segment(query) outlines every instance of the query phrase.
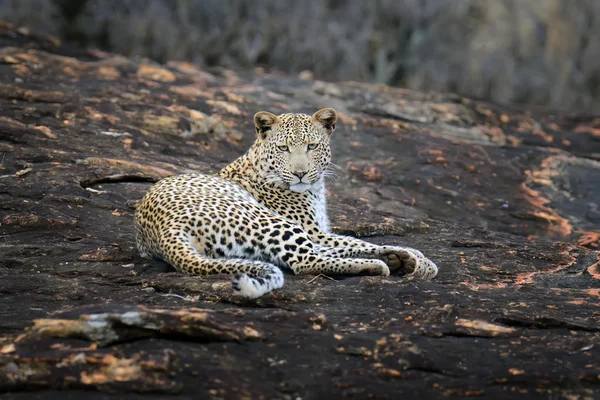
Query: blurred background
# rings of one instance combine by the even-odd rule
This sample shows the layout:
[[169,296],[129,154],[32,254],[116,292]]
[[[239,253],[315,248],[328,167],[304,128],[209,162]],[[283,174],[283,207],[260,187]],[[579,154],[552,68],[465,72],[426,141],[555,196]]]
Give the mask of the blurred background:
[[169,60],[187,60],[203,66],[245,69],[261,66],[268,70],[296,74],[303,72],[318,79],[367,81],[423,90],[447,91],[502,103],[520,103],[549,106],[556,109],[597,113],[600,109],[600,0],[0,0],[0,18],[34,32],[51,34],[86,47],[95,47],[126,55],[140,55],[162,62]]

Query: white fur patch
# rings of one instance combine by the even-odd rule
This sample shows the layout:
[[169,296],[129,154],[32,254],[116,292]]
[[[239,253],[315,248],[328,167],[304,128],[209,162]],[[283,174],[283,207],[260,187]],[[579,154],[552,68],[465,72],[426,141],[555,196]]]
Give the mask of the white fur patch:
[[259,285],[257,281],[251,278],[247,274],[242,274],[238,277],[236,277],[237,281],[237,286],[238,288],[237,293],[243,297],[252,299],[257,298],[263,295],[268,292],[264,286]]
[[327,213],[327,207],[325,197],[324,195],[320,195],[317,202],[314,206],[316,211],[315,218],[320,230],[326,233],[330,232],[330,224],[329,219]]
[[279,268],[274,267],[269,273],[271,277],[270,279],[263,278],[263,283],[256,279],[251,277],[244,273],[241,274],[233,278],[233,285],[237,294],[245,298],[254,299],[262,296],[271,291],[282,287],[284,282],[283,274]]
[[313,189],[313,185],[302,183],[299,183],[292,185],[288,188],[292,191],[300,193],[310,190],[312,187]]

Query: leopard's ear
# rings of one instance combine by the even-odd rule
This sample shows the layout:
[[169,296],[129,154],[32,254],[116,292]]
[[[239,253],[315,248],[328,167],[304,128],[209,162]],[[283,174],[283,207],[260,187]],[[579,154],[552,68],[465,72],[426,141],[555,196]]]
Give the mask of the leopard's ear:
[[264,111],[260,111],[254,115],[254,123],[257,135],[259,135],[262,139],[266,138],[273,125],[279,121],[279,118],[275,115],[271,113]]
[[336,125],[337,118],[337,114],[335,110],[331,108],[323,108],[318,111],[313,115],[313,119],[327,130],[328,134],[331,135],[335,129]]

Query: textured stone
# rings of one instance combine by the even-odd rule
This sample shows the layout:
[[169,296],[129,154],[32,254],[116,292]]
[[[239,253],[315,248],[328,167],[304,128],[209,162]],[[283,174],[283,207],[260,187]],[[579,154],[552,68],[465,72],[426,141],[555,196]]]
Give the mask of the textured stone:
[[[137,398],[137,392],[178,393],[184,398],[375,398],[473,396],[496,398],[597,398],[600,394],[600,294],[599,243],[600,165],[599,118],[498,106],[452,95],[418,92],[369,84],[316,82],[255,72],[205,71],[185,63],[154,64],[96,51],[75,50],[58,41],[22,33],[0,23],[0,227],[0,390],[5,398],[74,398],[95,391],[118,393],[120,398]],[[420,249],[441,267],[433,282],[418,282],[409,277],[287,277],[284,288],[253,302],[234,297],[227,276],[193,277],[178,275],[166,264],[141,259],[135,248],[132,209],[153,182],[171,174],[192,172],[213,173],[244,152],[255,138],[251,117],[258,110],[309,112],[328,105],[340,112],[340,123],[333,137],[333,160],[339,167],[338,178],[327,185],[333,229],[381,244],[400,244]],[[90,320],[107,322],[90,332]]]

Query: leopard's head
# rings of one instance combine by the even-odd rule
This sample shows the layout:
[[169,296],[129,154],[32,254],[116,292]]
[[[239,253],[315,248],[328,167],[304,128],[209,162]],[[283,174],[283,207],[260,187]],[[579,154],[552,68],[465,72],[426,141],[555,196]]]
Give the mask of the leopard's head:
[[335,128],[337,117],[336,111],[330,108],[325,108],[318,111],[312,116],[304,114],[284,114],[277,116],[266,111],[259,112],[254,116],[257,138],[254,146],[256,153],[257,170],[266,181],[276,186],[288,189],[297,192],[303,192],[321,185],[324,177],[328,172],[331,160],[330,138]]

